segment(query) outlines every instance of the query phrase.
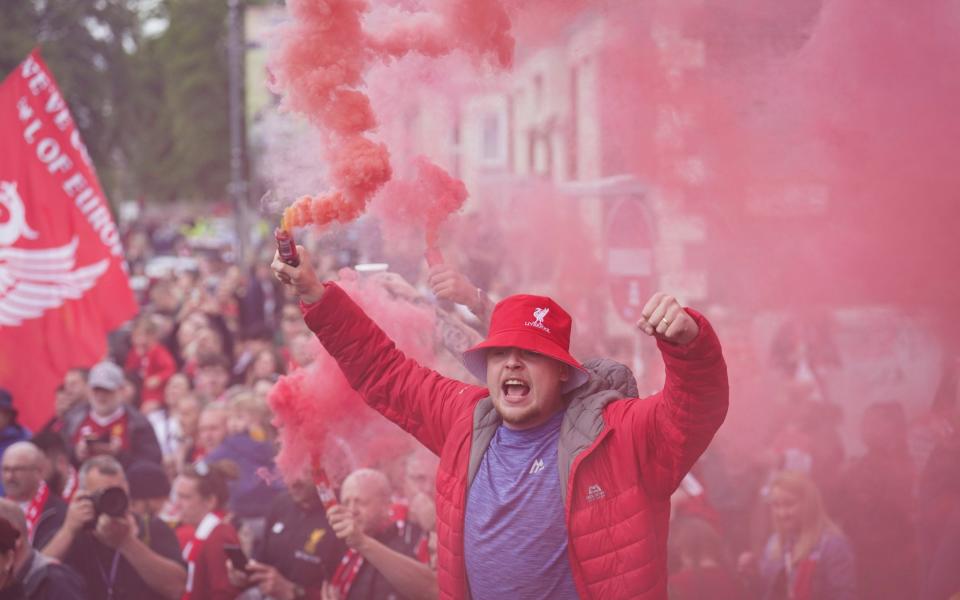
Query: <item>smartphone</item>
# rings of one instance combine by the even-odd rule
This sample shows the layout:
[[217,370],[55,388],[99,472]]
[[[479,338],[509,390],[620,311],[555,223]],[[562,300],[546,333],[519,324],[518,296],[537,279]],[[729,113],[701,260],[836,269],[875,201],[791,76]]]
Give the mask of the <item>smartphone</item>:
[[248,559],[239,545],[224,545],[224,551],[234,569],[241,571],[246,571]]
[[90,436],[84,439],[87,446],[100,443],[101,444],[109,444],[111,440],[111,435],[107,432],[96,436]]

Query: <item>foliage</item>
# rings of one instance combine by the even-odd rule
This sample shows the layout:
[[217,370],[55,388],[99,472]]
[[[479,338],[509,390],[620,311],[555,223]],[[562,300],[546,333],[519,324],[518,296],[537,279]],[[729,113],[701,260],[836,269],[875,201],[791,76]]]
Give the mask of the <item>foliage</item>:
[[[114,200],[125,199],[169,200],[178,199],[217,200],[224,195],[229,172],[226,36],[227,0],[164,0],[155,3],[142,0],[5,0],[0,16],[0,75],[10,72],[36,45],[56,78],[95,163],[108,196]],[[146,35],[142,25],[150,20],[168,25],[160,34]]]
[[73,115],[105,186],[111,188],[113,172],[109,167],[113,153],[123,133],[123,123],[116,117],[128,79],[127,57],[124,44],[130,40],[137,22],[135,13],[123,2],[115,0],[102,0],[94,2],[35,2],[16,0],[7,4],[0,15],[0,71],[7,74],[38,44],[44,57],[70,106]]

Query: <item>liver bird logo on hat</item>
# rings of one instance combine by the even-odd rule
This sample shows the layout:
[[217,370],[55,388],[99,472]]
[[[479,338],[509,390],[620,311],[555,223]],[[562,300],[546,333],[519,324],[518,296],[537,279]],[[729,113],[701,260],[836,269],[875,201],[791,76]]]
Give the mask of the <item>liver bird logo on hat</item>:
[[549,308],[536,308],[534,311],[534,317],[537,325],[543,326],[544,324],[543,322],[545,317],[546,317],[550,310]]
[[78,299],[96,284],[97,280],[109,268],[109,259],[104,259],[87,266],[75,268],[78,237],[74,236],[69,243],[58,247],[31,249],[12,247],[21,237],[32,240],[37,239],[39,234],[26,223],[26,211],[15,182],[1,181],[0,186],[0,328],[7,326],[18,326],[25,320],[41,317],[44,311],[61,306],[66,299]]

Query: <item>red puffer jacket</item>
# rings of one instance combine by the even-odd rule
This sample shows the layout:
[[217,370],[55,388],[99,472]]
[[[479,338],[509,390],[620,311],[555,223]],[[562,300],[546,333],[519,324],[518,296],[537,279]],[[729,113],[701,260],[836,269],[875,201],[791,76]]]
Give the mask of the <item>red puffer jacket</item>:
[[[728,396],[726,369],[715,333],[703,317],[689,310],[700,326],[700,335],[684,347],[659,343],[667,369],[664,391],[645,399],[625,398],[596,376],[569,395],[558,447],[560,471],[569,535],[569,556],[577,589],[582,598],[615,599],[619,598],[666,599],[666,546],[670,495],[710,441],[726,415]],[[467,488],[500,421],[484,388],[449,379],[408,359],[339,287],[329,283],[321,301],[304,309],[307,324],[339,364],[348,379],[370,405],[416,437],[441,458],[437,476],[438,575],[442,598],[469,598],[463,547]]]

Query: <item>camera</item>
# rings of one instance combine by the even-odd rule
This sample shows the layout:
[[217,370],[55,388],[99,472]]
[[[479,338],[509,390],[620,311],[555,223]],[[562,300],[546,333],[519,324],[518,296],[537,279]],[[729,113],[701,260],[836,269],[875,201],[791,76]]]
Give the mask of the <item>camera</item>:
[[116,486],[112,486],[97,491],[89,495],[89,498],[93,504],[95,512],[94,518],[86,524],[86,528],[94,528],[101,514],[107,515],[111,517],[123,517],[127,512],[129,505],[129,499],[123,488]]

